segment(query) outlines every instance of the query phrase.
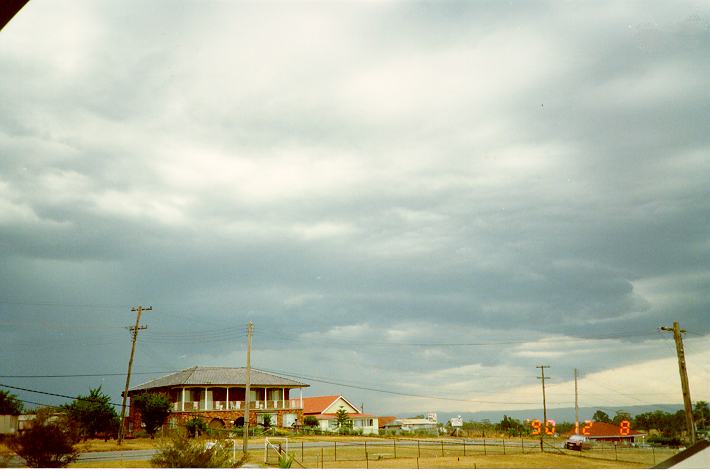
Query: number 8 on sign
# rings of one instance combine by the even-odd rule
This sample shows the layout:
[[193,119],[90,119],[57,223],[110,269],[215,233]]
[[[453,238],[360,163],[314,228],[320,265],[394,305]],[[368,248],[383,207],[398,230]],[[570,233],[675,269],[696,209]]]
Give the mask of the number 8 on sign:
[[630,434],[630,422],[627,420],[622,420],[620,423],[620,434],[625,436]]

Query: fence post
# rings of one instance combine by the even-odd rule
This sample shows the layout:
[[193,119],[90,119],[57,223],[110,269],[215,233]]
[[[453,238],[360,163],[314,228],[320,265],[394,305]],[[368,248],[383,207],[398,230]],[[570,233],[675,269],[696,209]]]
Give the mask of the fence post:
[[334,461],[337,461],[337,441],[334,441]]
[[463,443],[463,453],[465,457],[466,455],[466,441],[464,438]]
[[617,446],[615,441],[614,444],[614,448],[615,456],[615,460],[618,461]]
[[503,453],[504,455],[506,454],[505,445],[505,440],[503,437],[502,442]]
[[444,454],[444,443],[442,439],[441,444],[441,455],[443,458]]
[[483,441],[483,446],[484,452],[484,456],[487,455],[486,445],[486,441],[484,436]]
[[652,450],[653,464],[655,467],[656,463],[655,452],[655,449],[652,445]]
[[365,441],[365,448],[366,464],[366,468],[369,469],[369,458],[367,450],[367,441]]
[[524,446],[523,437],[521,433],[520,437],[521,441],[521,451],[523,455],[525,453]]
[[421,457],[420,456],[420,441],[421,440],[417,439],[417,444],[418,454],[417,458]]
[[305,442],[301,441],[301,459],[303,462],[304,458],[304,443]]
[[366,460],[368,459],[367,442],[367,440],[365,440],[364,443],[364,448],[365,452]]
[[394,458],[397,459],[397,453],[396,438],[393,438],[393,442]]
[[321,469],[325,468],[324,467],[324,449],[325,448],[321,447]]

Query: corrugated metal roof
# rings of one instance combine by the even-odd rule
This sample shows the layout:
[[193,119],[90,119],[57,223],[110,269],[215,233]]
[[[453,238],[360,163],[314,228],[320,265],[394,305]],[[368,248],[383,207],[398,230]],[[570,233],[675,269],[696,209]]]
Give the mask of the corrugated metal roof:
[[[192,367],[147,382],[129,389],[129,392],[167,387],[197,385],[246,385],[246,368],[206,367]],[[303,388],[310,385],[264,372],[252,369],[250,375],[250,385],[255,386],[270,386]]]

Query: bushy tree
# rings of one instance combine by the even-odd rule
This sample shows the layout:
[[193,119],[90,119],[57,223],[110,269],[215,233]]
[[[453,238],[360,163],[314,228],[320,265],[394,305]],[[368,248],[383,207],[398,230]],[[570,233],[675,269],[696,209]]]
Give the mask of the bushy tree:
[[0,390],[0,415],[20,415],[23,411],[23,405],[21,401],[14,395],[7,391]]
[[318,420],[315,416],[309,415],[304,418],[304,426],[309,427],[317,427],[319,424]]
[[14,436],[8,441],[8,446],[16,453],[26,461],[27,466],[34,468],[58,468],[66,466],[78,458],[79,453],[75,446],[77,439],[76,434],[72,432],[65,415],[56,416],[49,411],[38,412],[32,426],[21,433]]
[[172,404],[167,396],[159,393],[145,393],[132,397],[135,407],[141,412],[141,419],[145,427],[145,431],[153,439],[156,432],[161,428],[171,411]]
[[594,414],[592,418],[593,421],[596,422],[611,423],[611,419],[608,415],[608,414],[601,410],[597,410]]
[[664,438],[671,438],[679,435],[686,429],[685,414],[683,410],[680,410],[675,413],[670,413],[659,410],[652,412],[647,412],[636,415],[633,420],[633,424],[636,429],[648,431],[653,430],[659,431]]
[[633,421],[631,414],[623,410],[618,410],[615,415],[611,422],[615,424],[616,425],[620,425],[622,421],[626,420],[630,422]]
[[693,410],[693,415],[697,429],[705,429],[710,421],[710,407],[706,401],[697,401]]
[[243,460],[232,462],[232,450],[218,442],[210,442],[201,438],[190,438],[186,432],[175,432],[167,439],[160,441],[158,445],[158,451],[151,461],[152,466],[158,468],[228,468],[241,466]]
[[502,432],[507,433],[510,435],[520,435],[526,432],[523,424],[520,421],[506,415],[505,414],[500,423],[496,425],[496,430]]
[[101,387],[90,389],[89,395],[80,395],[70,404],[61,407],[66,413],[72,425],[76,426],[80,434],[83,439],[94,438],[97,433],[111,434],[116,433],[119,423],[119,419],[116,410],[110,401],[110,397],[102,392]]

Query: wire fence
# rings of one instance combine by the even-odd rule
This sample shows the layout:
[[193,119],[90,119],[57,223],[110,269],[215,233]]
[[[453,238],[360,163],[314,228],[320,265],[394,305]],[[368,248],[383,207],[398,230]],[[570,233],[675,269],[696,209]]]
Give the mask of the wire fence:
[[[289,452],[300,464],[307,468],[341,468],[434,467],[431,461],[456,458],[453,464],[457,467],[475,467],[476,462],[468,457],[483,456],[516,456],[530,454],[550,453],[574,457],[631,463],[647,466],[652,466],[676,454],[677,450],[666,448],[644,448],[626,447],[609,444],[600,444],[589,450],[575,451],[561,448],[558,442],[547,442],[541,452],[540,440],[522,439],[486,439],[468,440],[438,439],[380,439],[350,440],[346,441],[316,440],[290,440]],[[275,466],[279,464],[277,452],[266,452],[264,463]],[[409,460],[394,464],[394,460]]]

